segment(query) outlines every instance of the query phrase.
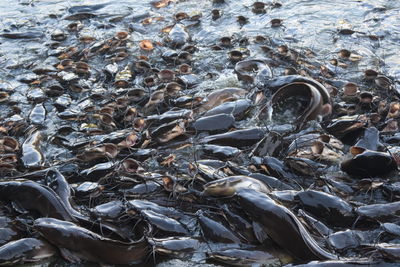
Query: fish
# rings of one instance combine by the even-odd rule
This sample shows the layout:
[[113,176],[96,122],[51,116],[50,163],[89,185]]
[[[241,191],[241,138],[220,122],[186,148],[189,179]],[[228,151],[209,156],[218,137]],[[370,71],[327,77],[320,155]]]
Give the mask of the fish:
[[263,226],[265,231],[278,245],[287,250],[287,252],[297,259],[302,261],[323,260],[328,260],[338,259],[337,256],[321,248],[293,213],[285,207],[277,203],[264,193],[249,189],[240,189],[235,196],[239,204],[250,217],[254,221],[259,223]]

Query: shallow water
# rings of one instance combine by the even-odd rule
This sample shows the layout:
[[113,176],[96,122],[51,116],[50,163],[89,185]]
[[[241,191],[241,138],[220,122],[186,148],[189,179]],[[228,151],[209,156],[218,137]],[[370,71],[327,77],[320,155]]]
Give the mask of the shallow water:
[[[75,36],[71,34],[65,45],[72,44],[80,37],[89,36],[102,40],[114,36],[116,32],[131,29],[129,52],[133,55],[152,55],[140,50],[137,45],[140,40],[150,39],[154,42],[162,42],[165,35],[160,32],[165,25],[172,25],[174,21],[172,14],[183,11],[191,15],[202,14],[202,25],[189,28],[191,38],[198,48],[192,60],[194,69],[201,75],[202,83],[192,92],[200,95],[203,91],[227,87],[241,87],[240,83],[230,68],[228,72],[226,66],[233,67],[227,58],[227,51],[232,48],[221,50],[211,50],[211,46],[216,45],[221,37],[232,37],[233,48],[246,52],[253,57],[266,57],[265,53],[253,40],[260,35],[270,38],[269,42],[275,45],[284,45],[304,51],[311,50],[315,55],[315,61],[327,66],[337,73],[336,79],[359,81],[363,79],[362,69],[374,69],[387,75],[396,80],[400,78],[400,59],[398,55],[400,48],[400,1],[386,0],[366,1],[360,0],[356,1],[340,0],[332,1],[294,0],[280,1],[281,7],[267,8],[267,13],[257,15],[252,12],[252,1],[227,0],[225,4],[213,4],[212,1],[180,0],[173,1],[166,7],[158,9],[152,7],[149,0],[124,1],[88,0],[53,1],[39,0],[24,0],[16,1],[0,0],[0,34],[4,32],[38,32],[38,38],[12,40],[0,36],[0,89],[10,92],[12,101],[17,103],[21,117],[27,118],[34,105],[27,97],[31,89],[27,84],[19,82],[20,78],[32,74],[31,69],[36,66],[53,64],[48,47],[51,42],[50,34],[56,29],[65,29],[72,21],[63,19],[75,12],[77,6],[87,5],[99,7],[91,10],[98,17],[83,21],[84,30]],[[51,101],[44,101],[46,112],[43,149],[45,156],[45,165],[52,165],[61,160],[73,158],[69,150],[49,143],[55,130],[60,127],[56,111]],[[345,68],[339,68],[329,64],[330,59],[337,58],[337,52],[343,49],[347,49],[361,56],[361,60],[353,62]],[[71,107],[82,109],[88,104],[83,101],[92,93],[88,91],[80,95],[72,95]],[[0,118],[5,119],[14,114],[9,106],[1,105]],[[161,18],[160,24],[156,20],[148,25],[141,25],[142,19],[148,17]],[[211,19],[211,9],[221,9],[222,17],[216,20]],[[283,26],[274,28],[270,24],[272,19],[283,19]],[[104,62],[95,58],[91,63],[94,68],[103,68]],[[237,16],[248,17],[248,23],[241,25],[237,22]],[[172,261],[162,266],[187,266],[182,263]],[[282,75],[284,67],[278,67],[273,70],[275,76]],[[339,30],[353,30],[354,34],[348,35],[340,34]],[[68,135],[70,142],[78,141],[81,136]],[[152,58],[154,66],[162,67],[163,63],[159,60]],[[208,80],[204,77],[209,73],[215,74],[215,78]],[[74,127],[82,128],[81,122],[71,122]],[[157,47],[155,54],[161,51],[164,47]],[[243,122],[247,126],[252,125],[253,121]],[[127,65],[124,61],[120,66]],[[97,84],[94,80],[90,85]],[[249,44],[244,41],[247,37]]]

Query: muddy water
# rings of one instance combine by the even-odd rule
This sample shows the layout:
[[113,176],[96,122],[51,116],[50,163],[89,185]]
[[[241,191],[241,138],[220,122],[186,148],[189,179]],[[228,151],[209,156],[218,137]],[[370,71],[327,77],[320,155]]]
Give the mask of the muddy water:
[[[158,9],[151,6],[150,1],[139,0],[133,1],[106,1],[102,0],[90,1],[54,1],[28,0],[16,1],[0,0],[0,33],[28,33],[28,39],[12,39],[0,37],[0,88],[4,91],[10,92],[10,99],[20,110],[16,112],[6,105],[1,105],[0,116],[3,121],[17,113],[22,118],[27,118],[34,106],[27,96],[32,89],[20,80],[33,75],[32,70],[36,67],[49,67],[57,61],[55,57],[51,57],[51,34],[57,29],[65,29],[72,21],[64,19],[80,11],[93,13],[95,17],[89,20],[81,20],[84,27],[77,35],[69,33],[69,37],[63,45],[67,46],[76,43],[79,38],[92,37],[96,40],[102,40],[114,36],[117,31],[131,31],[129,51],[132,56],[144,55],[151,57],[150,53],[140,51],[138,44],[140,40],[149,39],[155,42],[162,42],[165,35],[160,32],[163,27],[174,24],[173,14],[184,11],[192,16],[197,15],[202,16],[201,25],[189,27],[190,35],[198,50],[192,58],[193,67],[201,78],[201,83],[192,92],[198,94],[207,88],[241,87],[240,83],[232,72],[232,66],[227,57],[227,50],[216,50],[210,48],[218,44],[221,37],[231,37],[232,47],[254,57],[266,57],[265,52],[254,41],[257,36],[266,36],[268,44],[285,45],[303,51],[312,51],[317,62],[328,67],[335,72],[338,79],[356,81],[362,80],[362,70],[373,69],[385,74],[396,80],[400,78],[400,59],[398,55],[400,48],[400,2],[390,0],[362,1],[318,1],[284,0],[268,6],[264,14],[255,14],[252,10],[253,1],[248,0],[242,1],[226,0],[224,4],[213,4],[213,1],[172,1],[168,6]],[[45,158],[44,166],[50,166],[60,161],[75,157],[68,149],[55,145],[50,142],[55,130],[60,127],[60,120],[51,100],[44,102],[46,116],[43,123],[46,127],[42,131],[44,137],[42,147]],[[329,63],[341,49],[347,49],[362,57],[345,68],[338,68]],[[70,105],[80,108],[85,108],[85,99],[92,94],[90,90],[78,96],[73,96]],[[94,59],[90,63],[93,68],[101,71],[105,64],[99,59]],[[210,12],[214,9],[218,9],[223,13],[219,19],[213,20]],[[282,19],[282,27],[271,27],[271,19]],[[283,67],[276,67],[273,71],[276,76],[283,74]],[[152,58],[154,66],[163,67],[163,61]],[[142,20],[149,17],[155,18],[149,25],[143,25]],[[236,21],[238,16],[246,17],[246,23],[241,24]],[[170,266],[187,266],[181,262],[171,261]],[[83,127],[81,122],[69,122],[75,128]],[[69,135],[69,140],[79,140],[80,136]],[[96,86],[97,80],[90,80],[88,86]],[[254,122],[250,120],[242,123],[249,127]],[[160,52],[165,48],[157,46],[156,53]],[[207,74],[213,74],[213,79],[207,79]]]

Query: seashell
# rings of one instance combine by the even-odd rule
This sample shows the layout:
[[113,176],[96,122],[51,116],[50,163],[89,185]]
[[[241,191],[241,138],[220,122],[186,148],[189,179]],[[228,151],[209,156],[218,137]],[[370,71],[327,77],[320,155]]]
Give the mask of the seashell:
[[164,124],[155,129],[151,132],[151,138],[158,143],[165,143],[170,141],[174,139],[179,136],[183,135],[186,132],[185,123],[183,120],[179,120]]
[[117,88],[127,88],[131,85],[130,84],[127,80],[118,80],[114,82],[114,86]]
[[59,62],[61,63],[57,65],[57,69],[62,70],[68,70],[73,68],[74,66],[74,61],[70,59],[64,59]]
[[[45,94],[43,89],[39,88],[31,88],[27,93],[27,98],[32,101],[37,103],[45,101],[47,98]],[[1,96],[1,92],[0,94]]]
[[372,103],[373,99],[373,97],[374,97],[372,93],[364,91],[359,94],[359,100],[360,104],[365,105],[370,105]]
[[343,153],[340,151],[344,148],[342,142],[332,136],[328,135],[311,134],[307,134],[299,137],[292,141],[288,148],[288,156],[292,157],[309,159],[324,163],[328,163],[335,164],[343,157]]
[[118,71],[118,64],[114,63],[110,64],[109,64],[105,66],[103,71],[108,75],[110,76],[110,77],[115,75]]
[[143,50],[148,51],[152,51],[154,48],[154,46],[151,40],[146,40],[148,39],[144,40],[143,40],[139,42],[139,47]]
[[12,175],[17,172],[15,164],[9,163],[0,163],[0,175],[6,176],[7,175]]

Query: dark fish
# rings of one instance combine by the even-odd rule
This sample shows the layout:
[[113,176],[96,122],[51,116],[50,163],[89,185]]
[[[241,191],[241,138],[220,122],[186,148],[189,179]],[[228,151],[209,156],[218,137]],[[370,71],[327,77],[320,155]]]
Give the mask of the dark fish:
[[268,266],[281,266],[282,264],[280,257],[286,257],[283,261],[287,262],[289,257],[291,256],[281,255],[272,249],[267,251],[262,250],[262,248],[241,249],[233,248],[232,249],[220,250],[215,251],[207,253],[210,259],[229,265],[236,266],[257,266],[258,264]]
[[208,136],[200,140],[201,143],[224,145],[236,147],[244,147],[253,145],[259,141],[264,137],[265,131],[260,128],[251,128],[249,129],[237,130],[221,134],[213,135]]
[[267,193],[271,192],[267,185],[260,181],[256,179],[246,176],[231,176],[225,178],[219,179],[215,181],[210,182],[204,185],[204,189],[203,194],[213,196],[233,196],[236,192],[242,188],[251,189],[262,192]]
[[244,99],[239,99],[239,100],[227,102],[221,104],[207,111],[204,115],[204,116],[208,116],[220,114],[229,114],[233,115],[236,119],[242,119],[246,115],[252,104],[250,100]]
[[254,233],[253,225],[252,224],[245,216],[241,216],[241,214],[236,210],[226,204],[222,206],[224,216],[232,229],[242,238],[247,242],[250,243],[255,244],[259,243]]
[[98,16],[97,15],[89,12],[79,12],[81,13],[77,13],[64,17],[65,20],[81,20],[93,18]]
[[145,210],[141,211],[142,216],[154,227],[154,228],[170,234],[177,235],[188,235],[189,233],[187,229],[180,223],[176,220],[172,218],[170,218],[164,215],[158,214],[156,212],[149,210]]
[[380,220],[385,218],[396,217],[399,213],[400,215],[400,202],[398,201],[396,202],[381,204],[374,204],[362,206],[356,209],[356,213],[361,216],[366,217],[371,219]]
[[238,156],[241,152],[241,150],[237,149],[238,148],[228,146],[208,145],[203,145],[202,148],[203,152],[208,155],[220,159],[225,159],[232,158]]
[[336,260],[322,261],[313,261],[309,263],[304,264],[296,265],[296,267],[350,267],[371,266],[382,267],[391,266],[386,262],[374,261],[370,259],[366,260],[340,260],[334,261]]
[[81,175],[85,177],[87,178],[85,179],[96,180],[96,181],[100,178],[113,171],[115,166],[116,166],[116,163],[112,162],[108,162],[104,163],[100,163],[93,166],[87,169],[82,170],[80,174]]
[[13,240],[15,240],[23,237],[23,235],[20,230],[18,230],[15,226],[11,225],[6,225],[8,226],[1,227],[0,230],[0,246],[5,244]]
[[124,208],[123,202],[119,200],[116,200],[108,202],[100,205],[98,205],[91,210],[91,212],[97,216],[102,218],[105,219],[112,220],[116,219],[123,214]]
[[45,241],[39,239],[33,238],[23,238],[18,240],[10,242],[0,247],[0,266],[15,266],[16,264],[20,264],[33,262],[37,262],[50,257],[57,253],[55,248],[51,245]]
[[99,4],[87,5],[73,6],[69,8],[68,7],[68,12],[74,14],[74,13],[91,12],[101,9],[105,7],[110,4],[111,4],[111,2],[109,3]]
[[249,175],[249,176],[262,182],[270,187],[270,188],[278,190],[292,190],[295,189],[291,186],[285,183],[274,177],[265,175],[260,173],[253,173]]
[[266,194],[252,190],[246,189],[242,189],[237,194],[238,201],[242,208],[250,215],[251,219],[259,223],[265,227],[264,230],[276,243],[286,250],[292,255],[298,259],[305,261],[331,259],[337,259],[338,257],[322,249],[312,237],[292,212],[285,207],[278,204],[266,195]]
[[197,131],[208,131],[212,132],[219,131],[227,130],[231,127],[232,127],[235,121],[235,119],[232,115],[224,114],[218,114],[200,118],[193,123],[193,128]]
[[4,33],[0,34],[0,36],[5,38],[12,39],[37,39],[42,38],[45,36],[43,32],[39,32],[30,31],[26,32],[16,32]]
[[44,164],[44,156],[40,149],[42,138],[42,134],[40,131],[36,130],[36,131],[31,132],[27,138],[24,142],[22,146],[22,155],[21,159],[23,163],[26,168],[38,168],[43,166]]
[[240,61],[236,63],[234,70],[237,75],[239,80],[242,80],[246,82],[253,83],[258,75],[264,75],[263,79],[267,79],[272,77],[272,72],[268,65],[267,64],[266,60],[262,59],[245,59],[247,60]]
[[376,243],[383,231],[381,229],[369,231],[351,230],[347,229],[349,230],[341,231],[337,232],[330,235],[327,240],[331,247],[332,247],[336,250],[347,250],[352,248],[356,248],[362,245],[367,246],[371,244]]
[[64,252],[64,256],[68,255],[65,250],[69,251],[73,256],[94,262],[105,264],[137,264],[142,262],[147,256],[149,252],[149,246],[147,240],[143,237],[137,241],[127,243],[113,240],[104,237],[79,226],[73,223],[50,218],[42,218],[35,220],[34,227],[39,233],[42,236],[51,243],[60,248]]
[[376,151],[383,151],[384,145],[380,142],[379,137],[379,130],[374,127],[370,127],[366,129],[365,130],[362,137],[360,137],[360,138],[355,145],[357,147],[361,147],[369,150]]
[[26,210],[38,212],[41,216],[55,218],[70,221],[76,221],[71,212],[57,195],[51,188],[44,186],[32,181],[24,181],[22,182],[14,181],[8,182],[0,182],[0,199],[3,201],[15,202],[20,207]]
[[46,118],[46,110],[43,105],[44,104],[37,104],[31,111],[31,112],[29,115],[29,119],[31,123],[40,125],[43,124]]
[[45,182],[47,186],[54,190],[62,201],[66,208],[71,211],[72,214],[74,215],[78,214],[74,208],[72,207],[70,203],[71,199],[71,190],[69,185],[66,179],[65,178],[58,169],[54,168],[49,170],[48,170],[45,177]]
[[297,75],[290,75],[286,76],[280,76],[272,79],[266,80],[266,84],[263,84],[264,88],[266,88],[273,91],[274,92],[276,91],[283,86],[290,83],[298,82],[302,82],[310,84],[316,88],[318,90],[322,97],[324,105],[325,104],[330,104],[331,102],[330,95],[327,89],[322,84],[315,80],[314,79],[303,76]]
[[198,217],[198,221],[201,227],[203,235],[206,241],[210,240],[211,241],[225,243],[241,243],[241,240],[228,228],[221,223],[216,221],[205,215],[205,213],[201,210],[199,210],[196,214]]
[[365,151],[356,155],[351,159],[346,160],[341,163],[341,170],[351,175],[358,176],[364,176],[368,177],[387,174],[397,169],[397,164],[394,158],[388,153],[366,150]]
[[313,120],[323,113],[323,100],[321,95],[319,91],[313,86],[307,83],[295,82],[286,85],[277,90],[273,95],[270,101],[265,108],[261,111],[261,115],[267,109],[281,105],[284,105],[286,99],[296,96],[306,98],[308,103],[306,107],[301,112],[297,117],[295,121],[300,129],[307,121]]
[[197,239],[190,237],[170,237],[168,238],[159,239],[157,238],[153,238],[149,239],[149,243],[153,246],[155,251],[160,254],[168,256],[172,255],[176,257],[182,257],[188,254],[192,254],[194,252],[198,252],[202,246],[202,242]]
[[183,46],[189,39],[190,38],[188,33],[187,32],[185,27],[181,24],[175,24],[175,25],[170,31],[168,34],[168,40],[170,43],[171,47],[176,48]]
[[296,197],[303,209],[323,221],[324,221],[330,225],[335,226],[349,227],[353,224],[356,217],[352,206],[340,198],[326,193],[312,190],[307,190],[297,194]]
[[333,233],[333,231],[320,221],[312,217],[302,210],[300,209],[298,212],[299,216],[303,218],[309,226],[310,227],[316,231],[322,237],[326,237]]

